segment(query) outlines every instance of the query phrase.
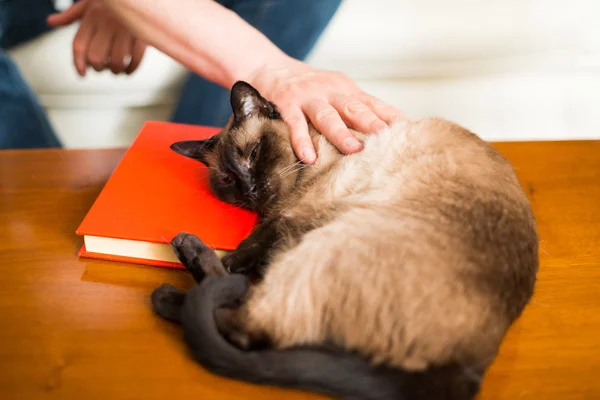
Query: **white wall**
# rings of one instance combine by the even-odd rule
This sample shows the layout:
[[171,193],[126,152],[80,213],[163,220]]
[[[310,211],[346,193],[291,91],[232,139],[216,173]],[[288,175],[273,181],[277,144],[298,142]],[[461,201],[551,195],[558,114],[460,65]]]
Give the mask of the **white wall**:
[[[443,116],[464,125],[490,140],[600,139],[600,0],[404,0],[344,0],[338,13],[311,55],[309,62],[320,67],[340,70],[355,78],[362,88],[400,107],[410,116]],[[101,147],[126,146],[146,119],[167,119],[184,74],[182,66],[151,48],[138,71],[130,77],[114,77],[108,71],[100,74],[91,71],[84,80],[76,76],[71,59],[71,42],[76,26],[49,34],[12,52],[24,73],[40,97],[61,137],[68,147]]]
[[522,140],[600,138],[600,36],[600,0],[576,0],[567,2],[555,0],[420,0],[381,0],[375,1],[345,0],[326,34],[311,56],[311,62],[320,67],[343,70],[358,80],[362,87],[416,116],[437,115],[452,119],[473,129],[489,140]]

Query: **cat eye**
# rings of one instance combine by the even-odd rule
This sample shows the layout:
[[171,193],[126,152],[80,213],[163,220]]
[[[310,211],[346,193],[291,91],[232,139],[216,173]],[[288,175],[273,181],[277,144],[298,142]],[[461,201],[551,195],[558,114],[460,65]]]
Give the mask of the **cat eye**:
[[232,183],[233,181],[233,179],[229,176],[227,175],[222,178],[221,178],[219,182],[224,185],[228,185]]
[[252,150],[250,154],[250,160],[251,162],[255,162],[257,157],[259,148],[259,144],[257,144]]
[[225,172],[225,175],[219,179],[219,183],[222,185],[230,185],[235,181],[233,173],[229,172]]
[[262,136],[258,142],[252,149],[249,156],[249,160],[251,163],[255,163],[260,152],[263,144],[265,140],[265,136]]

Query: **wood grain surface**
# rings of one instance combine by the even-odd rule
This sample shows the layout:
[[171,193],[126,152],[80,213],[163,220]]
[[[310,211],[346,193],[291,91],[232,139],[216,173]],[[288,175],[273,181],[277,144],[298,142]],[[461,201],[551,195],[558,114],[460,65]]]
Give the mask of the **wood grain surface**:
[[[149,294],[159,283],[168,282],[185,289],[193,282],[185,272],[158,268],[80,259],[75,256],[82,240],[73,233],[122,156],[123,150],[0,151],[0,398],[5,399],[274,399],[321,398],[304,392],[256,386],[214,376],[206,372],[191,360],[183,344],[179,328],[154,316],[149,305]],[[506,337],[497,360],[486,375],[480,399],[491,400],[600,399],[600,141],[576,142],[502,143],[495,146],[513,162],[524,188],[530,197],[538,223],[541,241],[541,269],[534,299]]]

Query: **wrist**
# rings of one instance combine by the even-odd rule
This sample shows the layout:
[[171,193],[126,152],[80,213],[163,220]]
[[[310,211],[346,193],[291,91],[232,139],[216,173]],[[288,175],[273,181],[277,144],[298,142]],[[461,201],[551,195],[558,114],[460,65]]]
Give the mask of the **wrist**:
[[236,33],[225,40],[217,40],[220,50],[214,54],[206,54],[205,44],[199,43],[198,53],[204,58],[209,55],[217,57],[212,61],[218,65],[218,72],[221,76],[217,83],[226,88],[231,88],[235,82],[242,80],[250,83],[264,70],[277,66],[282,67],[291,64],[291,59],[261,32],[246,22],[235,12],[216,3],[213,4],[215,17],[223,26],[227,26]]
[[288,56],[282,52],[278,57],[270,58],[260,65],[252,70],[242,79],[257,89],[266,98],[271,97],[274,89],[292,81],[292,78],[311,68],[310,66],[300,61]]
[[[296,60],[290,57],[269,42],[268,45],[274,47],[260,50],[254,49],[248,53],[248,59],[253,61],[245,63],[240,63],[239,67],[234,71],[231,77],[231,85],[240,80],[247,82],[253,85],[259,81],[264,81],[270,77],[273,79],[281,73],[290,69],[294,66]],[[262,57],[255,57],[260,54]]]

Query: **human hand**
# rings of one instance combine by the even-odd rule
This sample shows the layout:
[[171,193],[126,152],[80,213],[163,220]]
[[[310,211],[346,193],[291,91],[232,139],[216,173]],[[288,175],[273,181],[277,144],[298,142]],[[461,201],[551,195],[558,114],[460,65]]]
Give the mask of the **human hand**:
[[48,24],[54,27],[70,25],[77,20],[81,20],[79,28],[73,40],[73,58],[76,69],[80,76],[85,76],[87,67],[91,66],[98,72],[108,68],[115,74],[123,73],[130,74],[134,72],[140,64],[147,45],[133,36],[104,4],[99,0],[80,0],[63,12],[50,15],[47,20]]
[[383,129],[404,114],[396,107],[389,105],[359,89],[352,79],[341,73],[316,69],[302,62],[290,59],[278,67],[262,67],[249,77],[249,82],[260,92],[262,96],[276,104],[283,119],[290,125],[292,132],[291,140],[294,151],[303,162],[311,164],[316,161],[316,153],[308,132],[306,116],[318,130],[343,153],[350,154],[362,150],[362,144],[350,133],[348,126],[363,133],[372,133]]

